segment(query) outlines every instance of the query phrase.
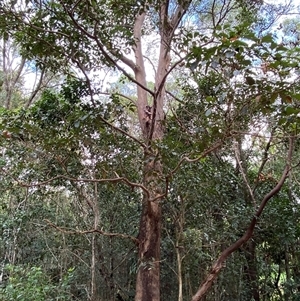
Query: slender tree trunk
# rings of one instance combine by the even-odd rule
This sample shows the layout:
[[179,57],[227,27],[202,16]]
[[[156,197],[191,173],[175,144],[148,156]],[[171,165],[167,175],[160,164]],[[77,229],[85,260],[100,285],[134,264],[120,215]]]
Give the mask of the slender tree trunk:
[[178,288],[178,301],[183,301],[183,281],[182,268],[182,264],[184,257],[184,255],[182,255],[183,249],[183,234],[185,219],[185,207],[184,198],[180,196],[179,197],[180,205],[180,209],[177,219],[176,217],[177,222],[176,233],[176,242],[175,246],[177,262],[177,268]]
[[178,284],[178,301],[183,301],[183,285],[182,268],[182,259],[179,245],[176,249],[177,264]]
[[256,244],[254,240],[249,240],[245,249],[246,249],[246,254],[247,266],[245,269],[244,273],[247,280],[250,286],[251,292],[251,298],[248,299],[258,301],[260,300],[259,288],[258,283],[258,275],[257,268],[255,260],[256,260]]
[[[91,269],[91,301],[97,301],[99,300],[98,295],[97,285],[96,272],[97,252],[96,233],[92,233],[92,242],[91,246],[92,248]],[[100,214],[98,206],[98,190],[97,183],[95,183],[94,186],[94,196],[93,200],[89,201],[93,204],[94,224],[94,229],[97,229],[99,224],[100,218]]]

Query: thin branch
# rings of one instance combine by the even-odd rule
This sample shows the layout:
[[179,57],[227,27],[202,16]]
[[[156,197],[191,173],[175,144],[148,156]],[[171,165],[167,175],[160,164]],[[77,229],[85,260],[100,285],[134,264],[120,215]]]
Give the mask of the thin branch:
[[25,109],[27,109],[32,103],[35,97],[40,90],[43,80],[45,72],[45,71],[44,67],[41,72],[38,84],[37,83],[36,88],[32,92],[28,100],[25,105]]
[[[166,80],[168,76],[172,71],[172,70],[184,61],[189,55],[189,53],[187,54],[179,60],[173,64],[162,79],[158,88],[155,92],[155,96],[159,95],[159,94],[163,88]],[[210,40],[203,44],[202,43],[202,47],[207,45],[213,42],[214,38],[211,38]]]
[[26,26],[28,26],[33,29],[37,30],[41,32],[52,33],[50,34],[58,35],[69,38],[70,37],[69,35],[64,33],[65,32],[51,30],[49,29],[43,28],[26,21],[20,17],[21,16],[17,14],[12,11],[13,10],[8,11],[3,9],[3,11],[2,9],[3,14],[7,14],[8,16],[10,14],[20,22],[24,24]]
[[75,4],[74,4],[72,8],[72,12],[73,14],[75,10],[78,5],[82,0],[77,0]]
[[90,94],[90,98],[93,105],[94,107],[96,104],[94,100],[93,94],[94,94],[92,90],[92,87],[90,79],[86,72],[84,67],[80,61],[73,58],[73,60],[77,65],[80,70],[81,70],[84,75],[85,78],[88,85],[89,92]]
[[117,92],[110,92],[112,93],[106,92],[98,92],[95,94],[101,95],[105,95],[109,96],[112,95],[116,95],[126,99],[130,102],[136,106],[136,102],[134,100],[127,96],[121,93]]
[[142,56],[149,62],[152,67],[154,74],[155,78],[156,76],[156,72],[157,74],[156,69],[153,63],[150,58],[144,55]]
[[273,139],[273,134],[275,133],[276,127],[274,127],[271,132],[271,136],[270,136],[267,144],[264,151],[263,158],[262,162],[257,173],[257,177],[255,185],[253,189],[253,191],[254,193],[257,188],[259,183],[259,177],[263,170],[263,169],[269,158],[268,159],[269,152],[268,152],[271,146],[271,143]]
[[205,157],[212,152],[216,150],[223,145],[224,141],[222,140],[215,143],[215,144],[201,153],[202,154],[196,157],[197,158],[192,159],[188,157],[184,157],[180,160],[175,168],[171,171],[169,173],[166,177],[166,178],[171,179],[172,177],[178,170],[184,162],[194,163],[199,161]]
[[216,28],[215,16],[216,14],[215,15],[215,10],[216,0],[213,0],[211,12],[213,25],[213,28]]
[[166,90],[166,94],[170,95],[173,99],[174,98],[177,102],[182,103],[183,103],[183,101],[177,97],[172,93],[170,91]]
[[248,190],[252,203],[255,209],[256,206],[256,203],[253,192],[250,186],[249,182],[247,178],[247,176],[242,164],[241,155],[239,149],[238,143],[237,140],[234,146],[234,151],[237,163],[243,179],[246,186]]
[[105,236],[112,237],[118,237],[132,240],[135,244],[138,244],[139,242],[140,241],[136,238],[130,235],[118,233],[105,232],[105,231],[97,229],[85,230],[79,231],[81,230],[71,230],[61,227],[57,226],[47,219],[44,220],[48,223],[48,225],[63,233],[68,234],[81,234],[79,235],[85,234],[98,233]]
[[182,58],[171,66],[171,67],[166,73],[162,79],[157,89],[153,98],[153,115],[150,130],[148,138],[148,144],[150,144],[154,133],[156,117],[157,98],[158,98],[160,94],[164,87],[166,80],[168,76],[174,68],[182,62],[185,58],[186,57]]
[[179,4],[175,12],[171,18],[170,24],[172,29],[172,32],[170,36],[170,40],[173,38],[175,31],[177,28],[180,22],[187,11],[192,1],[190,0],[186,0],[181,2],[183,4]]
[[157,97],[160,93],[163,88],[165,83],[168,76],[173,70],[176,67],[184,60],[185,60],[188,55],[185,56],[173,64],[170,68],[166,73],[162,79],[158,88],[155,92],[155,96]]
[[36,187],[46,185],[50,183],[55,180],[62,179],[63,179],[76,182],[95,183],[117,183],[122,182],[133,188],[137,187],[141,189],[147,194],[148,198],[150,198],[150,193],[148,189],[144,186],[142,184],[136,183],[130,181],[126,178],[122,177],[113,178],[101,179],[96,179],[78,178],[74,178],[69,176],[63,175],[59,175],[54,177],[53,177],[44,181],[33,183],[25,183],[19,180],[14,178],[14,179],[20,186],[25,187]]
[[147,147],[146,145],[136,138],[120,128],[115,126],[103,118],[104,117],[99,116],[99,119],[105,123],[105,124],[109,126],[113,129],[123,134],[137,143],[144,149],[148,148]]
[[[136,84],[146,91],[151,95],[154,96],[154,92],[149,89],[137,81],[123,68],[117,63],[115,59],[112,58],[106,50],[105,50],[103,45],[98,38],[97,22],[95,22],[94,27],[94,33],[92,34],[89,32],[79,24],[75,18],[74,19],[73,13],[70,12],[63,3],[61,3],[65,11],[71,19],[75,27],[84,34],[95,41],[101,52],[107,60],[109,62],[125,75],[128,79]],[[125,62],[125,60],[128,64],[129,60],[130,59],[125,59],[124,55],[121,61]]]
[[102,53],[109,62],[110,62],[120,71],[131,81],[136,84],[140,87],[146,91],[151,95],[154,96],[155,94],[154,92],[146,87],[136,80],[123,68],[112,58],[110,56],[105,50],[103,46],[97,37],[96,31],[95,33],[95,40],[98,46]]
[[[104,118],[100,116],[99,115],[99,119],[107,125],[113,129],[119,132],[128,137],[139,144],[141,147],[146,148],[146,145],[136,138],[120,128],[115,126]],[[94,101],[92,88],[90,79],[89,78],[84,69],[84,67],[79,61],[75,60],[74,60],[77,64],[78,66],[85,76],[87,82],[91,100],[92,103],[95,107],[95,103]]]
[[13,82],[13,86],[15,86],[18,81],[19,80],[24,67],[26,61],[25,57],[22,57],[22,59],[17,71],[17,73]]

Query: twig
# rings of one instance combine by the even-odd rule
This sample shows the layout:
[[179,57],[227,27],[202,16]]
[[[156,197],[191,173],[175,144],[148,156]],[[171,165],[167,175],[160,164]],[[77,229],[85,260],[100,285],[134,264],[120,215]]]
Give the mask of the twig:
[[271,132],[271,135],[267,144],[264,151],[262,163],[261,164],[258,171],[257,176],[256,182],[254,188],[253,187],[253,192],[257,189],[259,182],[259,177],[263,169],[269,158],[268,157],[268,153],[270,146],[271,148],[271,143],[273,139],[273,135],[276,129],[276,127],[274,127]]

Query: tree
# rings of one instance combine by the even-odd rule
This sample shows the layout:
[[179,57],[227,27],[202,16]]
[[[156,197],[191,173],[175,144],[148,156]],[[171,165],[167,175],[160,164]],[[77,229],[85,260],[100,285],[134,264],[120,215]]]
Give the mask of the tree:
[[[138,265],[135,301],[160,300],[160,253],[162,218],[161,204],[168,195],[173,177],[187,163],[196,163],[208,156],[217,153],[229,142],[237,143],[245,135],[240,130],[248,131],[259,118],[273,118],[285,112],[280,120],[281,124],[286,124],[286,118],[298,111],[290,106],[291,99],[298,98],[298,91],[291,93],[294,82],[288,81],[296,65],[296,53],[290,52],[269,34],[258,37],[248,28],[257,24],[256,13],[265,6],[260,2],[231,1],[173,1],[145,2],[91,1],[87,3],[68,1],[27,1],[25,5],[6,0],[0,5],[1,19],[6,31],[14,37],[20,46],[25,57],[35,60],[38,66],[70,74],[71,67],[81,74],[88,88],[88,100],[96,109],[100,92],[93,77],[93,71],[101,72],[102,68],[110,68],[119,72],[136,85],[136,113],[139,121],[140,133],[133,135],[120,125],[121,121],[99,114],[101,126],[134,143],[136,148],[142,149],[142,164],[137,165],[140,178],[133,182],[127,173],[110,172],[110,176],[98,182],[124,183],[131,187],[142,190],[142,207],[137,241],[138,249]],[[253,202],[254,217],[242,237],[223,250],[207,277],[193,298],[194,301],[201,299],[220,272],[227,257],[251,238],[258,219],[270,198],[280,191],[290,170],[295,133],[290,129],[286,129],[290,137],[287,164],[277,185],[266,194],[257,209]],[[155,68],[154,87],[150,89],[147,80],[147,69],[142,44],[154,32],[159,41],[157,57],[153,64]],[[168,80],[174,70],[181,75],[176,81],[184,96],[180,98],[167,90]],[[164,111],[167,94],[179,103],[166,120]],[[57,122],[56,110],[52,107],[47,118]],[[242,167],[238,166],[240,176],[246,174]],[[280,99],[281,105],[278,109],[276,102]],[[251,187],[248,192],[253,200]],[[61,169],[59,177],[65,174]],[[243,183],[248,186],[247,177]],[[248,13],[250,7],[254,15]],[[95,221],[94,230],[98,230]]]
[[41,91],[47,87],[50,87],[51,83],[55,81],[53,74],[52,74],[44,69],[40,70],[33,64],[30,63],[25,57],[20,54],[20,49],[13,40],[4,35],[2,36],[1,43],[1,53],[2,55],[0,60],[1,64],[1,78],[0,82],[1,102],[3,107],[10,109],[17,107],[21,105],[27,108],[36,100]]

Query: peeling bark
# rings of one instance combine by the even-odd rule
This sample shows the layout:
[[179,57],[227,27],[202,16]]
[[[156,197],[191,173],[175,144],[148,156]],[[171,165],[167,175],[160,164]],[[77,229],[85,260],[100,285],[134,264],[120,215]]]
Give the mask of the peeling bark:
[[143,199],[143,208],[141,218],[138,238],[139,242],[139,264],[137,277],[135,301],[156,301],[160,300],[160,253],[161,231],[161,206],[159,201],[150,201],[153,199],[160,193],[158,178],[156,173],[161,173],[161,165],[159,161],[148,156],[145,156],[144,179],[145,184],[151,189],[150,195],[144,194]]

